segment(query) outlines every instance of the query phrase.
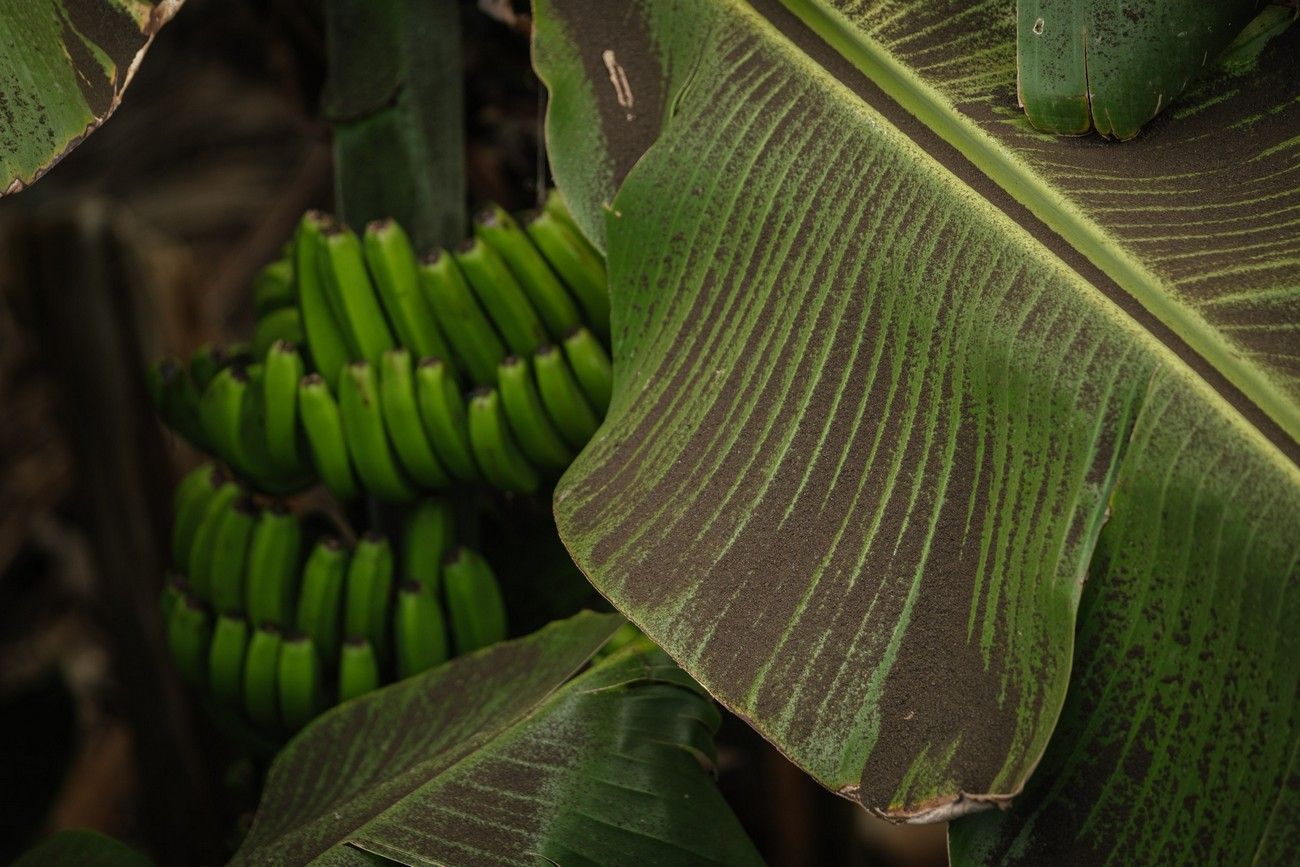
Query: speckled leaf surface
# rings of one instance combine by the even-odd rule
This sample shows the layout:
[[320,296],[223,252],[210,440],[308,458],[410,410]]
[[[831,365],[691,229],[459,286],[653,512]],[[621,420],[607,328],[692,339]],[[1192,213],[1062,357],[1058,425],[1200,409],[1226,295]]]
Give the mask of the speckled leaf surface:
[[16,192],[31,184],[104,121],[117,106],[156,31],[175,13],[184,0],[0,0],[0,195]]
[[346,704],[318,718],[287,746],[272,765],[256,820],[234,863],[259,864],[364,864],[382,858],[408,865],[591,865],[619,863],[655,865],[751,865],[762,864],[704,768],[714,760],[712,735],[721,720],[714,704],[662,652],[644,643],[626,648],[574,675],[624,620],[616,616],[583,613],[519,640],[497,645]]
[[[763,15],[739,0],[675,3],[537,0],[536,61],[552,93],[548,125],[551,154],[579,135],[584,147],[628,150],[552,167],[575,209],[603,217],[614,310],[615,398],[603,428],[559,484],[554,505],[561,534],[590,580],[705,686],[825,785],[893,818],[942,819],[1015,798],[1037,767],[1077,748],[1084,760],[1063,771],[1066,786],[1105,817],[1082,829],[1056,794],[1036,804],[1064,823],[1061,846],[1076,854],[1118,852],[1112,815],[1142,816],[1124,831],[1166,835],[1163,861],[1146,848],[1130,863],[1247,862],[1282,792],[1297,734],[1295,622],[1300,485],[1290,440],[1221,376],[1211,384],[1196,371],[1215,368],[1151,317],[1134,317],[1102,273],[1084,275],[1043,223],[990,197],[997,187],[952,171],[880,112],[876,92],[809,51],[798,21],[763,3]],[[651,84],[628,71],[619,85],[593,57],[633,58],[669,54],[683,74]],[[1036,803],[1020,797],[998,839],[963,839],[961,852],[1033,852],[1013,828]],[[655,91],[659,120],[638,130],[610,107]],[[1213,820],[1168,797],[1169,788],[1200,794]],[[603,188],[582,173],[594,165],[629,167]],[[1234,835],[1211,830],[1227,811],[1243,817]],[[1227,732],[1252,744],[1256,753],[1221,749]],[[1090,795],[1101,764],[1116,782]],[[899,27],[924,36],[921,21],[899,14]]]
[[1133,138],[1144,124],[1173,103],[1188,84],[1243,29],[1261,5],[1263,0],[1130,0],[1019,0],[1017,4],[1017,56],[1020,100],[1031,123],[1038,129],[1065,134],[1083,134],[1090,130],[1122,140]]

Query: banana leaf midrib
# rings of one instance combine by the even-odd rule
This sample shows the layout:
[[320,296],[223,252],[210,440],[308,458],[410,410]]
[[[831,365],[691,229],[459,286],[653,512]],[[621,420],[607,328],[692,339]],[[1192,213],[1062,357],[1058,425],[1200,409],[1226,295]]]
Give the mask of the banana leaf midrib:
[[[1295,463],[1300,462],[1300,408],[1277,391],[1258,367],[1240,360],[1231,345],[1195,311],[1177,302],[1158,275],[1112,239],[1074,204],[1047,183],[1036,183],[1029,165],[962,114],[949,110],[942,96],[851,23],[816,0],[748,0],[754,8],[773,22],[781,12],[797,18],[833,51],[863,74],[889,98],[944,141],[1080,253],[1116,286],[1173,332],[1164,336],[1139,320],[1142,327],[1166,344]],[[1109,298],[1132,315],[1135,308],[1109,291]],[[1105,293],[1107,286],[1088,274],[1084,276]],[[778,27],[790,35],[789,20]],[[1205,362],[1201,365],[1188,356],[1193,353]],[[1058,248],[1037,235],[1058,253]],[[1234,390],[1244,399],[1233,399]]]

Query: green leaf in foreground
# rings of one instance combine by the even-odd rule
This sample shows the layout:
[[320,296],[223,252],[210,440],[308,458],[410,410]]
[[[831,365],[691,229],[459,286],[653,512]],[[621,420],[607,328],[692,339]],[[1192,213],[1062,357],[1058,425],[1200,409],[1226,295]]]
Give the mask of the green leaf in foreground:
[[497,645],[346,704],[322,716],[295,738],[273,764],[254,825],[235,863],[301,864],[320,858],[331,863],[362,863],[369,853],[409,864],[607,864],[613,856],[628,864],[761,864],[704,768],[713,762],[712,736],[721,718],[709,698],[662,653],[645,643],[623,650],[572,676],[624,621],[618,616],[583,613],[515,641]]
[[0,0],[0,195],[16,192],[33,183],[114,112],[155,34],[175,13],[184,0]]
[[[950,819],[992,803],[1016,806],[957,829],[954,850],[963,862],[1044,864],[1038,845],[1064,863],[1236,863],[1298,820],[1285,797],[1300,721],[1296,642],[1300,472],[1284,452],[1295,444],[1273,427],[1261,433],[1262,412],[1207,362],[1105,280],[959,158],[942,164],[894,122],[922,129],[774,3],[760,3],[769,20],[740,0],[625,1],[593,9],[578,0],[537,0],[535,60],[551,91],[549,152],[588,148],[587,167],[632,165],[602,199],[581,165],[553,165],[575,212],[604,212],[614,316],[616,393],[604,426],[556,488],[557,524],[577,563],[600,590],[712,692],[824,784],[893,819]],[[612,109],[628,94],[657,93],[640,133]],[[894,3],[900,44],[915,46],[934,35]],[[1260,265],[1294,286],[1297,267],[1273,249]],[[974,65],[950,44],[927,55],[931,68]],[[959,31],[994,3],[949,9]],[[648,83],[628,70],[689,70]],[[1041,762],[1032,797],[1016,798]],[[1133,185],[1114,173],[1115,196]],[[600,148],[635,149],[600,160]]]
[[83,829],[70,829],[57,832],[24,853],[13,863],[12,867],[66,867],[70,865],[82,865],[86,867],[151,867],[152,862],[140,852],[118,841],[99,832]]

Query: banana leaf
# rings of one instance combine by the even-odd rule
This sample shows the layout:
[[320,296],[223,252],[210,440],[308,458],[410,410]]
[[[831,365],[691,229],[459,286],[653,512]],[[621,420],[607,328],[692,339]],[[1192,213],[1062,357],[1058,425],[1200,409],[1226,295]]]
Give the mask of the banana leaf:
[[0,196],[19,191],[37,180],[109,117],[114,112],[155,34],[181,8],[181,0],[0,0]]
[[1015,105],[1015,18],[1002,2],[821,3],[726,0],[535,0],[535,65],[551,93],[546,126],[553,171],[582,228],[607,252],[613,307],[615,394],[605,424],[558,485],[554,503],[560,535],[591,582],[704,686],[826,786],[893,820],[952,820],[955,863],[1242,864],[1295,833],[1300,529],[1296,363],[1300,274],[1294,92],[1295,33],[1274,39],[1248,71],[1204,83],[1136,142],[1112,149],[1034,132]]
[[254,823],[234,864],[374,863],[385,859],[405,864],[595,864],[746,865],[762,863],[708,776],[714,759],[712,736],[721,718],[706,694],[661,652],[642,640],[576,673],[624,621],[620,617],[587,612],[550,625],[528,637],[492,647],[345,704],[318,718],[293,740],[273,763]]

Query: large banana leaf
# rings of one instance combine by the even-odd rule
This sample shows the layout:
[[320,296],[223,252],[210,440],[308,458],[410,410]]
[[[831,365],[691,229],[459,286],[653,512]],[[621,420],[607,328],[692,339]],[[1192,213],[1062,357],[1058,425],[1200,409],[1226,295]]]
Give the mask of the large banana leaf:
[[33,183],[104,121],[115,110],[156,32],[173,16],[184,0],[0,0],[0,195],[16,192]]
[[[1286,143],[1273,118],[1293,117],[1292,91],[1276,89],[1296,40],[1269,47],[1256,71],[1113,154],[1107,170],[1054,169],[1098,147],[1034,136],[1014,104],[1014,21],[1005,3],[857,3],[926,61],[907,66],[830,10],[790,0],[802,13],[821,12],[839,56],[776,4],[733,0],[536,0],[535,62],[552,95],[547,127],[553,168],[582,225],[607,252],[614,306],[616,394],[604,426],[558,486],[555,505],[560,534],[591,581],[713,693],[827,786],[890,818],[945,819],[1018,796],[1040,761],[1044,768],[1012,811],[958,826],[955,855],[968,862],[1045,864],[1044,851],[1070,863],[1234,863],[1250,860],[1261,840],[1286,839],[1298,820],[1286,794],[1298,737],[1300,490],[1295,443],[1279,425],[1294,410],[1297,261],[1294,231],[1247,240],[1235,232],[1260,220],[1295,220],[1297,142]],[[940,100],[892,102],[896,81],[931,97],[937,75],[950,74],[1016,142],[1033,142],[1035,164]],[[1198,310],[1168,273],[1255,317],[1255,331],[1201,318],[1188,334],[1156,317],[1185,325]],[[1058,222],[1043,225],[925,125],[951,139],[1018,196],[1059,209]],[[1233,173],[1204,125],[1248,117]],[[1201,271],[1191,272],[1171,227],[1218,216],[1225,226],[1191,227]],[[1050,225],[1109,219],[1109,231],[1055,235]],[[1125,272],[1152,282],[1117,284],[1079,252]],[[1269,352],[1233,354],[1224,347],[1256,338]],[[1252,195],[1287,213],[1263,217],[1245,204]]]
[[573,676],[623,621],[618,616],[583,613],[516,641],[497,645],[339,707],[317,719],[287,746],[272,765],[255,823],[234,862],[252,864],[371,863],[385,858],[405,864],[540,864],[753,865],[761,862],[704,769],[713,762],[713,733],[721,720],[713,703],[660,651],[641,641]]

